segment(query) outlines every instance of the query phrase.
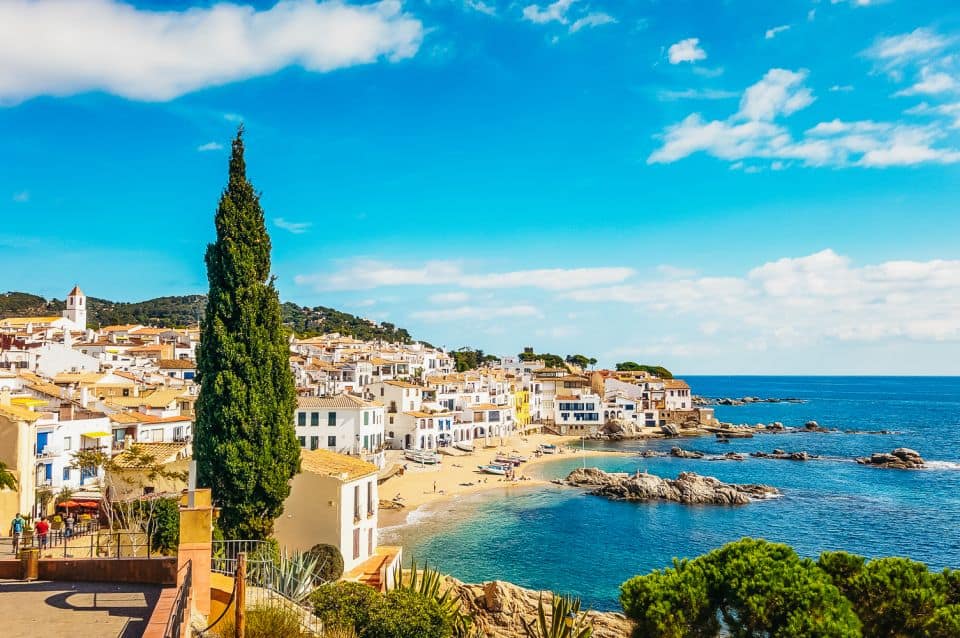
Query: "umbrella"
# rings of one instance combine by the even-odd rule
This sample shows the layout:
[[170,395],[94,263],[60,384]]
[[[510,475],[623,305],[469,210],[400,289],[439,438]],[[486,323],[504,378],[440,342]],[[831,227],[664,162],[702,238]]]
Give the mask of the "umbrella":
[[59,503],[59,507],[60,506],[68,508],[78,507],[80,504],[75,501],[71,500],[67,500]]
[[100,503],[96,501],[82,501],[77,503],[77,506],[81,507],[90,508],[99,508]]

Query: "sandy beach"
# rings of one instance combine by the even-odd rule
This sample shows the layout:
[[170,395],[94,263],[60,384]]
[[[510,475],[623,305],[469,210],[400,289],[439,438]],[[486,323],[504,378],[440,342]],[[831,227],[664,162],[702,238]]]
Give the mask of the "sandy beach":
[[[580,437],[566,437],[542,434],[530,434],[522,437],[517,435],[489,440],[491,447],[481,447],[483,440],[477,441],[478,447],[471,453],[455,452],[463,456],[442,456],[442,464],[421,466],[405,459],[401,451],[388,451],[386,468],[396,464],[406,465],[407,469],[402,476],[396,475],[381,484],[379,488],[381,503],[379,514],[379,527],[389,527],[404,524],[411,512],[424,505],[447,499],[455,498],[489,489],[546,484],[545,480],[530,478],[532,468],[547,461],[571,457],[611,456],[619,453],[610,451],[580,450]],[[503,477],[480,472],[476,466],[491,463],[498,452],[517,453],[530,459],[517,468],[517,480],[509,481]],[[558,445],[558,454],[535,457],[534,452],[541,443]],[[386,501],[403,504],[399,509],[389,509]]]

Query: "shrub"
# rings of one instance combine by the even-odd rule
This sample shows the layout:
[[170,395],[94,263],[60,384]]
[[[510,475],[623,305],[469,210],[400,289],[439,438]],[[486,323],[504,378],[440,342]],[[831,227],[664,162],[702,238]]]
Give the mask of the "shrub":
[[343,574],[344,568],[344,563],[342,555],[339,549],[335,546],[327,544],[316,544],[308,552],[308,554],[317,558],[316,574],[319,581],[323,583],[333,582],[339,580]]
[[452,627],[437,602],[431,598],[413,591],[399,589],[388,592],[382,602],[371,610],[369,622],[365,630],[358,631],[362,638],[449,638],[452,634]]
[[440,572],[425,565],[421,571],[415,561],[406,575],[400,564],[395,568],[393,589],[412,591],[423,595],[436,601],[452,630],[452,634],[457,638],[466,638],[472,634],[473,618],[468,614],[463,612],[460,598],[449,584],[445,583],[443,577]]
[[369,586],[358,583],[348,582],[337,582],[320,586],[313,593],[310,600],[314,608],[314,612],[327,627],[348,627],[356,629],[357,633],[362,635],[369,622],[369,618],[373,609],[381,605],[383,601],[381,594]]
[[[312,638],[311,634],[303,629],[300,622],[300,616],[296,610],[282,606],[258,605],[247,609],[246,616],[245,638]],[[236,638],[236,631],[234,619],[232,614],[228,614],[217,626],[214,634],[219,638]]]

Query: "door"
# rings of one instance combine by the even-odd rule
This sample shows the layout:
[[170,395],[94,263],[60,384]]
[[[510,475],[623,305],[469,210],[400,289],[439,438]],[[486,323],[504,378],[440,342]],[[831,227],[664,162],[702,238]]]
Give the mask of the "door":
[[49,436],[49,432],[37,432],[36,451],[36,455],[42,455],[47,445]]

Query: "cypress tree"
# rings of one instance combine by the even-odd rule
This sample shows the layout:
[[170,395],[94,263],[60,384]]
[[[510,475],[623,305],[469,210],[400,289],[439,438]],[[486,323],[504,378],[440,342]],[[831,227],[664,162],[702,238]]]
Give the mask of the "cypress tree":
[[282,513],[284,500],[290,493],[289,481],[299,470],[300,451],[293,424],[296,397],[293,376],[289,366],[289,347],[281,316],[279,296],[270,273],[270,244],[258,195],[246,177],[242,125],[232,143],[228,184],[221,197],[215,219],[217,241],[208,245],[206,257],[209,291],[197,359],[198,381],[201,389],[196,405],[194,453],[198,469],[198,485],[212,488],[214,501],[221,508],[220,525],[227,538],[262,539],[271,536],[274,520]]

